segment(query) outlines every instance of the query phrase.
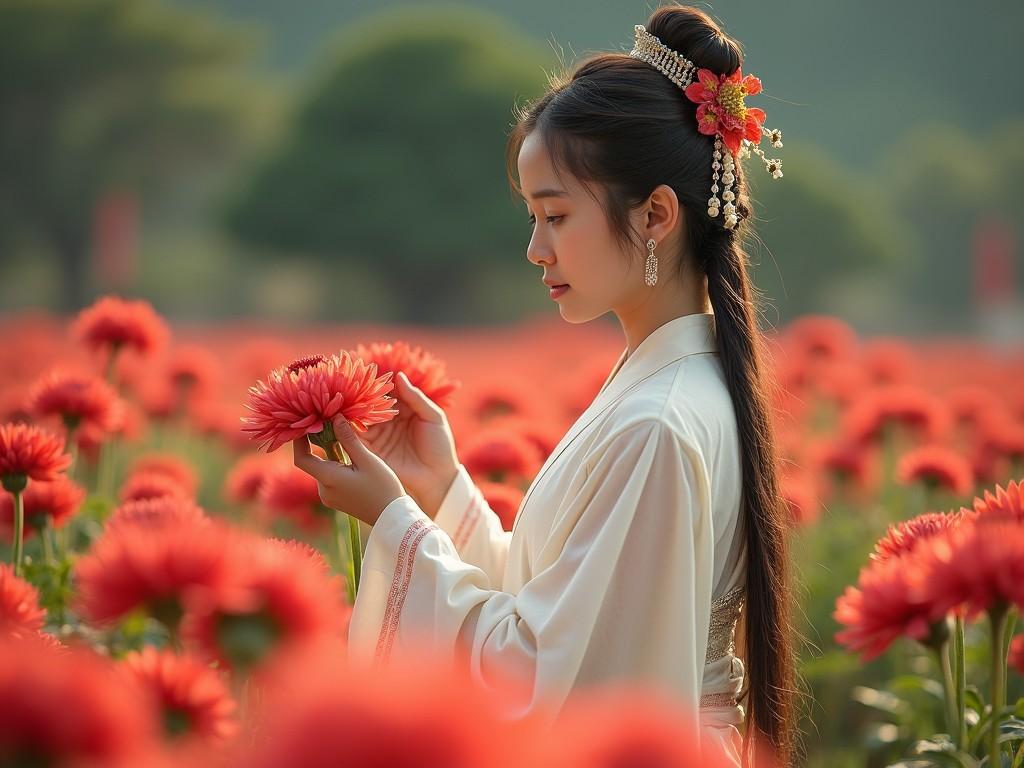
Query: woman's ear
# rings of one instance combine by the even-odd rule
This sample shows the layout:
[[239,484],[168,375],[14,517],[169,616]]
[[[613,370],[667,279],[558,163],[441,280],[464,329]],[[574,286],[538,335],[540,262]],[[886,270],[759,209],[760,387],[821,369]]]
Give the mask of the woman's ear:
[[648,199],[645,210],[645,229],[644,240],[653,239],[658,243],[666,241],[678,227],[684,212],[680,205],[675,191],[669,186],[665,184],[660,184],[652,191]]

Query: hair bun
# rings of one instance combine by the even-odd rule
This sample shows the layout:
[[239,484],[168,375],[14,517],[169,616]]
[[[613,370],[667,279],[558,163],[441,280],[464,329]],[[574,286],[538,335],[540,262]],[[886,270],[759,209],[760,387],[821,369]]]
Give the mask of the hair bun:
[[658,37],[664,44],[690,60],[699,68],[704,68],[721,75],[732,73],[742,65],[743,54],[741,45],[724,33],[716,22],[705,11],[689,6],[676,5],[660,7],[652,13],[645,26],[648,32]]

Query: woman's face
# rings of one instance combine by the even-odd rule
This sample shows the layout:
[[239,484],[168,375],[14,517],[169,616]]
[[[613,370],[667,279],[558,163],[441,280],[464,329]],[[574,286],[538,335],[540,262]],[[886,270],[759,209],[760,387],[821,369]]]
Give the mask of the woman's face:
[[628,260],[610,230],[603,209],[570,174],[563,173],[563,181],[557,178],[541,136],[535,131],[525,138],[518,157],[519,182],[526,200],[532,235],[527,251],[528,260],[542,268],[542,274],[538,275],[538,289],[548,293],[549,287],[540,283],[541,279],[566,284],[570,287],[556,298],[562,317],[571,323],[584,323],[621,306],[633,304],[644,286],[643,259]]

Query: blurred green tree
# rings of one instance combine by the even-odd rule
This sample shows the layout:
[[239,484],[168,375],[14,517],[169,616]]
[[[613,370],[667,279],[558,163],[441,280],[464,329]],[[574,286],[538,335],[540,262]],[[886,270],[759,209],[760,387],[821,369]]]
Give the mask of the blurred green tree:
[[905,276],[902,287],[907,300],[917,307],[922,329],[948,331],[963,327],[971,318],[973,306],[971,246],[974,229],[979,217],[998,199],[999,181],[996,171],[997,159],[989,144],[981,142],[952,126],[936,124],[919,126],[906,134],[889,149],[883,161],[883,174],[893,210],[907,226],[918,232],[921,242],[921,263],[918,272]]
[[904,268],[916,260],[916,246],[912,233],[897,220],[875,187],[833,161],[825,151],[807,144],[774,151],[766,140],[762,146],[769,157],[782,157],[785,177],[773,180],[764,170],[760,159],[754,155],[744,161],[753,196],[755,240],[751,245],[755,282],[769,303],[778,309],[768,320],[773,324],[786,322],[803,313],[834,313],[831,301],[839,284],[852,279],[862,280]]
[[374,16],[370,21],[345,28],[329,49],[323,72],[299,100],[291,130],[227,202],[226,220],[230,231],[243,241],[267,252],[304,251],[324,260],[352,259],[379,273],[400,306],[394,316],[409,322],[466,322],[470,310],[462,299],[475,283],[478,263],[522,257],[526,217],[511,198],[504,172],[504,145],[512,120],[513,99],[538,94],[545,84],[543,52],[496,16],[463,7],[418,6]]
[[170,8],[150,0],[3,0],[0,4],[0,206],[0,221],[8,231],[0,248],[0,259],[15,259],[16,248],[6,246],[25,236],[46,243],[57,257],[61,276],[61,308],[69,312],[85,304],[90,293],[89,248],[93,214],[97,201],[109,190],[127,190],[143,196],[155,191],[180,175],[219,159],[234,144],[244,120],[244,88],[239,68],[251,55],[253,37],[236,25],[223,24],[203,13]]

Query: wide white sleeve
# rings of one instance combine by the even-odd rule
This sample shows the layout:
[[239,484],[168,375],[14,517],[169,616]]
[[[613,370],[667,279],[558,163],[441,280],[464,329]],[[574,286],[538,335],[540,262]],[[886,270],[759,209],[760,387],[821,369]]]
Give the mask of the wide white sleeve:
[[501,588],[512,533],[504,530],[499,517],[490,507],[464,466],[460,464],[456,475],[445,495],[434,518],[434,523],[449,535],[461,558],[466,562],[476,566],[487,574],[490,584],[495,588]]
[[361,586],[351,615],[349,650],[352,659],[382,662],[397,648],[403,652],[432,651],[468,660],[472,677],[485,684],[502,685],[510,674],[530,694],[515,704],[520,714],[557,711],[575,686],[641,677],[685,695],[695,706],[700,694],[709,625],[713,547],[706,474],[699,453],[669,427],[655,420],[628,426],[594,450],[579,490],[553,516],[566,531],[553,533],[565,543],[539,555],[538,572],[514,594],[498,590],[483,569],[462,560],[449,535],[429,519],[407,495],[391,502],[373,527],[364,556]]

